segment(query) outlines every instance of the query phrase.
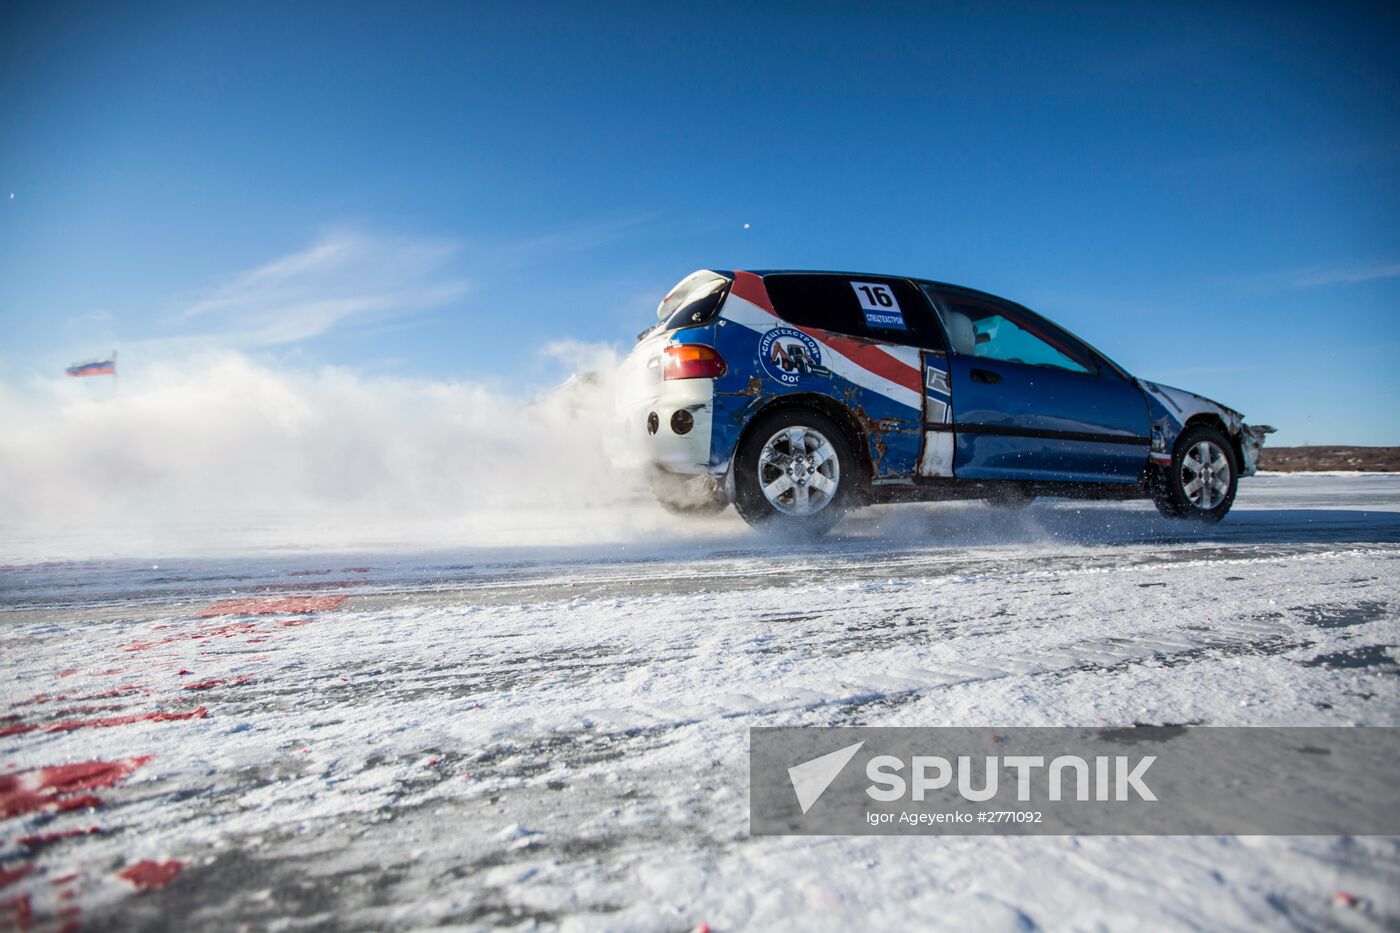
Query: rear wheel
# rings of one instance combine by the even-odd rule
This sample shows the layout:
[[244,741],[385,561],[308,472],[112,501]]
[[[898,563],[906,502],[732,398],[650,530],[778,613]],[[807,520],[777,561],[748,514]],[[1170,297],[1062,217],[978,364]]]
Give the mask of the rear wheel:
[[737,454],[734,466],[735,507],[741,516],[753,526],[779,534],[821,535],[830,530],[839,520],[848,506],[856,477],[856,465],[846,433],[834,420],[807,408],[789,408],[766,415],[753,425]]
[[1213,523],[1220,521],[1231,508],[1238,484],[1238,469],[1232,446],[1221,431],[1211,425],[1195,425],[1187,429],[1177,441],[1171,466],[1159,469],[1154,481],[1153,500],[1163,516]]

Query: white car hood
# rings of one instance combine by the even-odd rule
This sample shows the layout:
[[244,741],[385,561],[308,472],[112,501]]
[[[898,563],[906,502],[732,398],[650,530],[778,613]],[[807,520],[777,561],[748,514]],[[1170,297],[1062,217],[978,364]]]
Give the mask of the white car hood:
[[1214,414],[1220,417],[1232,435],[1243,427],[1243,415],[1214,401],[1189,391],[1143,380],[1137,379],[1138,386],[1158,400],[1179,425],[1183,425],[1191,418],[1200,414]]

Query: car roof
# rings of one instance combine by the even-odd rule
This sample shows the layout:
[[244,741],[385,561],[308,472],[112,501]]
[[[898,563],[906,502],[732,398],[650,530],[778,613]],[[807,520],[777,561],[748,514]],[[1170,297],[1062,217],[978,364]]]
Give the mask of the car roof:
[[995,294],[966,286],[930,279],[925,277],[883,272],[804,269],[756,269],[752,270],[737,270],[764,277],[775,275],[832,275],[846,277],[854,277],[863,276],[890,279],[903,279],[940,289],[956,290],[971,295],[980,295],[1015,304],[1016,302]]

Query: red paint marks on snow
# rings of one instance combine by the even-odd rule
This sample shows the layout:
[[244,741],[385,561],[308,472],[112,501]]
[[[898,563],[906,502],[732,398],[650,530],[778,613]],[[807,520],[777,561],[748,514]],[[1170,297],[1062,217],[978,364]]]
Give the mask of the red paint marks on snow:
[[227,615],[302,613],[325,611],[336,609],[346,601],[347,597],[343,596],[301,596],[266,598],[251,598],[228,600],[217,603],[200,613],[201,619]]
[[80,672],[76,667],[57,671],[57,676],[61,678],[65,678],[76,674]]
[[191,632],[174,635],[155,641],[145,642],[134,642],[124,646],[124,650],[131,652],[141,651],[186,640],[200,640],[221,637],[227,638],[259,631],[255,623],[249,622],[237,622],[196,630]]
[[1356,895],[1351,892],[1343,890],[1338,890],[1334,896],[1334,903],[1348,907],[1356,907],[1360,900]]
[[101,801],[93,795],[80,792],[113,786],[150,759],[150,755],[112,762],[92,761],[54,766],[0,776],[0,817],[6,818],[46,810],[64,811],[100,805]]
[[41,786],[61,791],[82,790],[112,787],[139,767],[152,760],[153,756],[146,755],[113,762],[93,761],[51,766],[39,770]]
[[149,694],[150,690],[139,685],[130,684],[109,690],[77,697],[80,700],[91,700],[117,698],[139,693],[144,694]]
[[237,623],[230,623],[191,633],[185,637],[194,640],[217,637],[231,637],[242,634],[246,634],[258,631],[255,623],[247,622],[239,622]]
[[50,702],[59,702],[66,701],[69,697],[63,694],[56,695],[52,694],[41,693],[22,701],[13,704],[12,708],[17,708],[30,706]]
[[[97,826],[23,836],[16,840],[19,845],[31,848],[52,844],[70,838],[81,836],[99,834],[102,830]],[[64,883],[64,879],[54,879],[53,884]],[[66,876],[67,880],[72,880],[78,876]]]
[[[18,708],[53,703],[65,702],[70,700],[79,701],[90,701],[115,698],[126,696],[136,693],[149,693],[148,689],[132,684],[128,684],[114,689],[81,695],[57,694],[39,694],[14,704],[12,708]],[[0,722],[18,721],[19,717],[13,714],[0,717]]]
[[308,617],[306,618],[285,620],[278,623],[281,627],[296,627],[312,623],[315,619]]
[[0,920],[5,920],[8,914],[8,921],[15,929],[23,931],[31,929],[32,911],[29,895],[25,894],[0,902]]
[[[179,712],[157,711],[96,719],[67,719],[45,726],[29,723],[19,723],[0,729],[0,738],[42,730],[49,733],[71,732],[83,728],[101,728],[127,725],[145,721],[156,722],[184,720],[195,718],[205,718],[208,714],[206,708],[200,707],[194,710]],[[67,710],[62,713],[88,712],[102,708],[92,708]],[[104,709],[115,709],[121,707],[107,707]]]
[[159,711],[100,719],[82,720],[75,720],[57,723],[46,728],[45,732],[67,732],[82,728],[94,727],[101,728],[132,724],[145,721],[155,722],[185,720],[196,718],[204,718],[208,715],[206,708],[202,706],[194,710],[181,712],[169,712]]
[[242,676],[231,681],[224,679],[212,679],[196,683],[186,685],[183,689],[190,690],[202,690],[224,685],[231,686],[240,686],[251,682],[253,678],[246,676]]
[[7,887],[22,879],[32,872],[34,867],[32,864],[24,863],[15,868],[11,869],[0,867],[0,889]]
[[182,669],[177,672],[177,676],[182,676],[191,675],[193,672],[187,669]]
[[76,873],[71,873],[66,875],[61,876],[51,879],[50,883],[54,886],[63,886],[79,879],[80,875]]
[[180,872],[183,866],[177,859],[163,862],[144,860],[126,868],[116,874],[129,882],[139,889],[161,888],[174,879]]
[[365,574],[370,572],[372,568],[365,566],[360,566],[356,567],[350,567],[342,568],[342,572]]
[[[65,707],[54,711],[52,715],[57,716],[64,716],[114,710],[119,710],[125,708],[123,704],[111,703],[103,704],[89,704]],[[79,697],[75,699],[85,699]]]

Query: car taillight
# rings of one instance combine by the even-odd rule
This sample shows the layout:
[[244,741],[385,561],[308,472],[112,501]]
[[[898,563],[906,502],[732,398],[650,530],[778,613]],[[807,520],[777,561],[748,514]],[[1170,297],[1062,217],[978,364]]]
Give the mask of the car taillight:
[[701,345],[672,345],[665,348],[663,352],[663,375],[664,379],[717,378],[723,376],[727,369],[726,363],[714,348]]

